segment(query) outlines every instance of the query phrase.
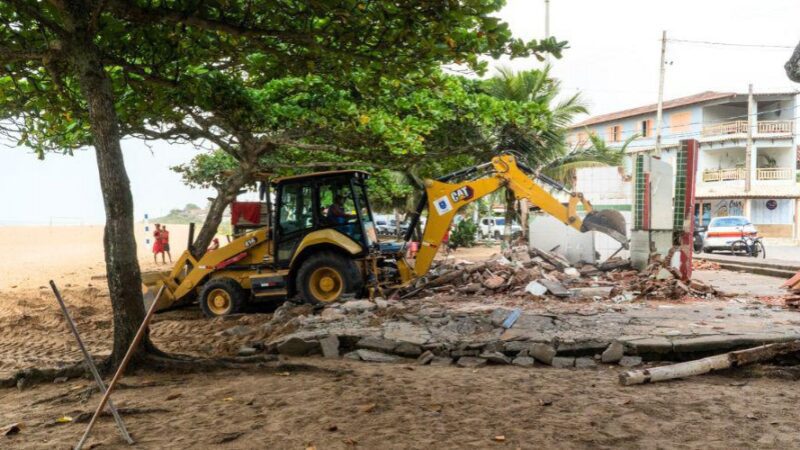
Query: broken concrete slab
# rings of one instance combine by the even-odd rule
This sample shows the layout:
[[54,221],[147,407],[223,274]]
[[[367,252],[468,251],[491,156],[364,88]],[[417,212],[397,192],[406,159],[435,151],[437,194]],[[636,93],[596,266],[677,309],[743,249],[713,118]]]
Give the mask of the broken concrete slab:
[[359,340],[356,344],[357,348],[372,350],[389,353],[394,351],[394,349],[398,346],[397,342],[392,340],[375,337],[364,337]]
[[556,354],[555,348],[548,344],[536,343],[530,345],[528,349],[528,354],[537,360],[545,364],[552,365],[553,360]]
[[550,366],[557,368],[571,368],[575,366],[576,359],[573,357],[553,357]]
[[409,357],[419,357],[422,353],[422,348],[418,345],[407,342],[400,342],[394,350],[394,353],[404,356]]
[[593,358],[583,357],[576,358],[574,363],[576,368],[580,369],[597,368],[597,364]]
[[533,367],[534,365],[534,358],[532,358],[528,356],[521,356],[514,358],[512,361],[512,365],[523,367]]
[[500,352],[484,352],[479,355],[479,357],[485,359],[490,362],[496,364],[511,364],[511,359],[507,356]]
[[376,351],[365,349],[360,349],[356,351],[361,360],[371,362],[395,362],[399,360],[398,356],[391,355]]
[[322,353],[325,358],[339,358],[339,345],[340,345],[338,337],[335,335],[330,335],[318,341],[321,348]]
[[476,368],[485,366],[487,364],[487,360],[483,358],[475,357],[465,356],[459,358],[456,364],[460,367],[469,368]]
[[436,356],[428,363],[432,366],[448,366],[452,365],[453,361],[453,359],[449,357],[446,357]]
[[637,356],[625,356],[617,363],[622,367],[634,367],[642,364],[643,361],[641,357]]
[[290,356],[307,356],[315,353],[319,353],[320,348],[319,346],[319,342],[315,340],[306,340],[296,337],[292,337],[276,345],[279,354]]
[[416,362],[420,365],[425,365],[431,363],[432,361],[435,357],[434,353],[429,350],[427,350],[419,356]]
[[548,290],[544,285],[536,281],[531,281],[526,285],[525,290],[529,294],[537,296],[542,296],[546,294]]
[[571,296],[570,291],[565,288],[563,284],[557,281],[542,279],[538,282],[546,287],[551,294],[560,297],[567,297]]
[[608,346],[601,356],[601,361],[604,363],[616,363],[620,361],[624,355],[624,345],[618,341],[614,341]]
[[377,308],[376,304],[368,300],[350,300],[340,305],[344,311],[349,313],[358,312],[369,311],[373,310]]
[[426,327],[403,321],[393,321],[391,322],[387,322],[384,326],[384,338],[400,342],[407,342],[413,344],[422,345],[430,341],[431,335]]
[[637,339],[626,342],[626,344],[632,348],[636,353],[641,354],[653,353],[658,354],[666,354],[671,352],[673,348],[672,340],[662,336],[655,336],[643,339]]

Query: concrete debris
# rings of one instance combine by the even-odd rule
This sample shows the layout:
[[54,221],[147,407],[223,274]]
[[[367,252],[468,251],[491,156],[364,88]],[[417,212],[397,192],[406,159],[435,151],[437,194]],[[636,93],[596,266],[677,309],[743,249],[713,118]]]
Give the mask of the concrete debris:
[[422,354],[422,350],[420,346],[412,343],[406,342],[402,342],[393,350],[396,354],[409,357],[417,357]]
[[326,358],[339,358],[339,345],[340,345],[338,337],[335,335],[331,335],[319,340],[319,342],[323,356]]
[[625,356],[619,361],[619,365],[623,367],[633,367],[641,365],[643,361],[641,357],[637,356]]
[[483,358],[467,356],[463,356],[458,359],[457,364],[459,367],[470,368],[476,368],[485,366],[487,364],[487,360]]
[[575,359],[575,367],[579,369],[585,369],[596,368],[597,364],[593,358],[585,357],[580,357]]
[[485,359],[490,362],[496,364],[511,364],[511,358],[500,352],[484,352],[479,355],[479,357]]
[[371,362],[393,362],[398,361],[399,358],[395,356],[375,351],[364,349],[358,349],[355,353],[359,356],[361,360]]
[[396,341],[375,337],[364,337],[358,341],[356,345],[358,348],[378,351],[383,352],[391,352],[399,345]]
[[368,300],[351,300],[342,304],[341,306],[344,311],[349,313],[356,312],[370,311],[377,308],[376,304]]
[[306,356],[319,351],[319,342],[306,340],[297,337],[293,337],[277,345],[277,350],[279,354],[290,356]]
[[531,345],[528,351],[528,354],[537,360],[545,364],[551,365],[556,354],[555,348],[550,345],[541,343],[536,343]]
[[504,250],[503,255],[482,263],[474,264],[463,261],[452,263],[445,262],[433,268],[431,280],[413,288],[415,296],[424,296],[445,291],[459,292],[464,294],[485,295],[509,294],[515,296],[529,296],[537,299],[553,297],[568,299],[581,298],[599,301],[607,299],[615,303],[620,303],[651,298],[668,299],[680,299],[686,297],[709,298],[718,295],[714,288],[697,280],[691,280],[688,284],[680,280],[680,273],[655,255],[645,271],[631,270],[629,261],[621,258],[612,258],[599,265],[584,264],[573,267],[562,257],[554,253],[535,248],[529,250],[524,244]]
[[525,291],[530,294],[536,296],[541,296],[547,293],[548,289],[540,283],[536,281],[532,281],[525,287]]
[[604,363],[616,363],[620,361],[624,355],[624,346],[622,343],[615,341],[610,344],[605,351],[601,354],[601,361]]
[[416,362],[420,365],[425,365],[431,363],[435,357],[434,353],[429,350],[427,350],[419,356]]
[[552,367],[559,368],[570,368],[575,367],[576,358],[572,357],[553,357],[551,363]]
[[512,360],[512,364],[517,366],[524,367],[533,367],[534,365],[534,358],[532,358],[528,356],[518,356]]

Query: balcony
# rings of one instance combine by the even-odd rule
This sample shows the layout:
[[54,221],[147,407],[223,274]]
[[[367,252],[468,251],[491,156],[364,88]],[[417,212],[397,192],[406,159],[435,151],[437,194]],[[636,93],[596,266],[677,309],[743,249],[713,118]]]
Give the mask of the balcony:
[[[744,168],[730,168],[726,169],[704,170],[702,174],[702,182],[714,182],[740,180],[745,180],[746,176],[746,172]],[[760,168],[756,169],[756,180],[792,180],[794,176],[792,168]]]
[[745,168],[728,168],[730,169],[707,170],[703,171],[703,182],[712,182],[736,180],[745,180]]
[[[748,130],[748,121],[744,120],[735,121],[703,125],[702,136],[707,137],[734,134],[746,134]],[[757,121],[757,134],[774,134],[791,135],[794,130],[794,122],[789,120],[783,121]]]
[[787,168],[760,168],[756,169],[756,178],[759,180],[792,180],[794,176],[792,168]]

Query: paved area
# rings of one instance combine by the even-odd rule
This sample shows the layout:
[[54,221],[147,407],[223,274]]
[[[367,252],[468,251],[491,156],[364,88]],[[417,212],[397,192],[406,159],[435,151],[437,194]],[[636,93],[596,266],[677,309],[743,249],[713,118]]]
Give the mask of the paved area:
[[693,278],[710,285],[721,292],[728,293],[735,293],[743,297],[774,296],[779,296],[785,294],[786,290],[780,287],[786,279],[780,277],[768,276],[744,272],[734,272],[726,270],[695,270],[693,273]]

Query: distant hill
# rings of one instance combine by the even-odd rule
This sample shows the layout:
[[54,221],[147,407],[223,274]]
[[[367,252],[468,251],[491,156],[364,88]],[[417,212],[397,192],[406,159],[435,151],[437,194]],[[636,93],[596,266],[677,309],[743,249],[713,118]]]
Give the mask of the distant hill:
[[174,224],[188,224],[192,222],[199,224],[202,224],[208,212],[208,209],[200,207],[192,203],[186,205],[183,209],[173,209],[166,215],[162,217],[152,219],[151,222],[155,223]]

